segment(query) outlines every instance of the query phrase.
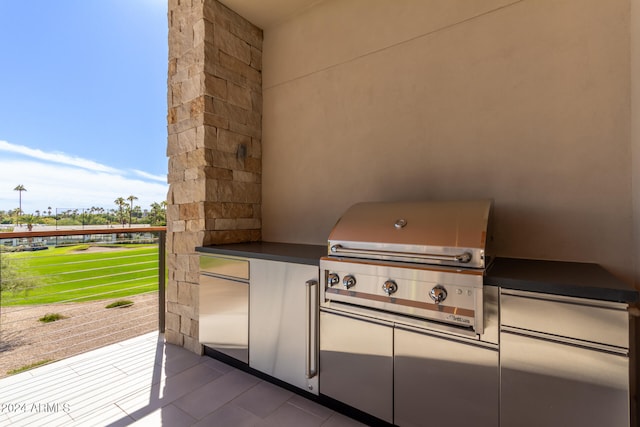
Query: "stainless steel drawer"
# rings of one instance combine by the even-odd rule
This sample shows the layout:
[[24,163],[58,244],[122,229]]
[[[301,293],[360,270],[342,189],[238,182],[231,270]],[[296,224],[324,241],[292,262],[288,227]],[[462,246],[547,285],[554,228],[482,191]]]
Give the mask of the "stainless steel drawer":
[[214,256],[202,255],[199,257],[200,261],[200,272],[203,273],[229,277],[232,278],[248,280],[249,278],[249,260],[240,258],[221,256]]
[[500,299],[501,325],[532,331],[625,348],[629,347],[629,317],[626,304],[603,302],[578,298],[560,297],[529,292],[502,290]]
[[569,426],[592,427],[629,427],[629,360],[626,356],[510,333],[502,333],[500,346],[501,380],[500,426],[535,427],[564,427]]
[[199,339],[200,343],[248,364],[249,300],[249,284],[245,282],[201,274],[199,289]]

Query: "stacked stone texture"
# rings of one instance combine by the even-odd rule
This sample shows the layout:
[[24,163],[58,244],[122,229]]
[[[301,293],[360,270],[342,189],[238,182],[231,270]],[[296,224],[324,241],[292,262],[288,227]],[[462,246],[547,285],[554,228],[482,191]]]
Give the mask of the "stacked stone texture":
[[169,0],[168,128],[169,186],[167,213],[167,262],[168,268],[166,329],[165,338],[169,342],[183,346],[197,353],[203,351],[198,339],[198,299],[199,265],[195,247],[210,244],[258,241],[261,237],[261,145],[262,83],[261,79],[262,31],[215,0]]

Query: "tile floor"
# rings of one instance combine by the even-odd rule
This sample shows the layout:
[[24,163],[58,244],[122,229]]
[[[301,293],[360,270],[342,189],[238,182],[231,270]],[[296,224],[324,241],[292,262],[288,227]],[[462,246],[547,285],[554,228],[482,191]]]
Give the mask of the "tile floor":
[[338,427],[363,426],[358,422],[298,395],[206,356],[200,357],[180,347],[164,343],[162,335],[154,332],[60,361],[0,380],[0,426],[126,426],[217,426],[299,427],[310,426]]

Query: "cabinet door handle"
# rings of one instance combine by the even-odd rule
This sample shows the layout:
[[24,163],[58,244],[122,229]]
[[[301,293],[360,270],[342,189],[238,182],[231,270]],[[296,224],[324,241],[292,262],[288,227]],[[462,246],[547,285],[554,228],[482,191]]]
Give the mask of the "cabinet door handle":
[[317,291],[318,281],[314,279],[306,281],[306,307],[307,309],[306,322],[305,365],[305,375],[307,379],[311,379],[317,375],[317,317]]

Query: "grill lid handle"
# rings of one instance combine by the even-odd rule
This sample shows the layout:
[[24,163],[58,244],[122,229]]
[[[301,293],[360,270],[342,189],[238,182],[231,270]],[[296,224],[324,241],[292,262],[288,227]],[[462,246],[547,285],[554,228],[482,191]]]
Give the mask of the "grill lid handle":
[[336,254],[355,255],[389,256],[396,257],[407,257],[425,260],[452,261],[462,263],[466,263],[470,262],[472,258],[472,254],[468,252],[464,252],[460,254],[449,255],[433,254],[427,254],[406,252],[384,251],[379,250],[353,249],[345,248],[338,244],[331,246],[331,252]]

